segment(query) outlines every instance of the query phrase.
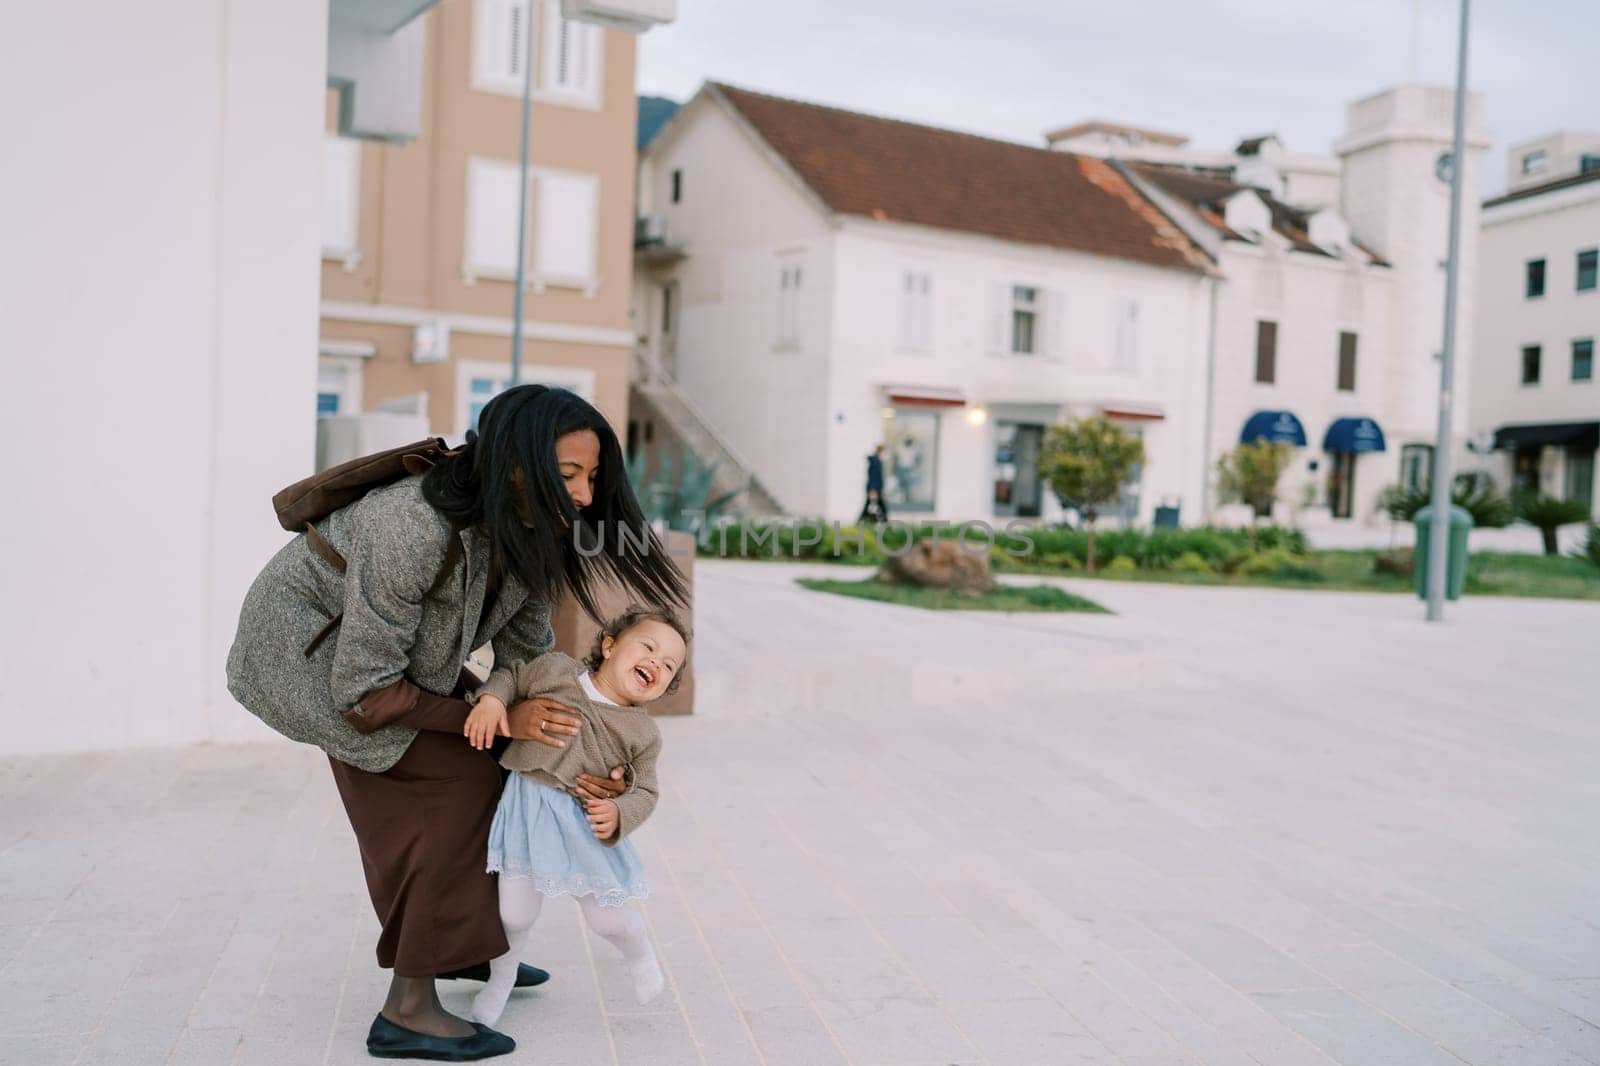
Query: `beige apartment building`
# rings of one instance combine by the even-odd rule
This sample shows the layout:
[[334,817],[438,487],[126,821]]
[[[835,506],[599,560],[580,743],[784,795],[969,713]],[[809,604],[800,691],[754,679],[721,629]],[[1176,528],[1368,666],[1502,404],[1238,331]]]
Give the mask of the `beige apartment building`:
[[533,74],[523,381],[563,385],[590,399],[615,426],[626,425],[631,334],[629,318],[635,159],[635,38],[630,34],[562,18],[559,0],[445,0],[426,15],[421,137],[402,147],[337,138],[338,96],[329,91],[325,148],[318,414],[342,414],[422,408],[433,432],[457,440],[472,426],[482,405],[509,383],[517,241],[519,154],[524,57],[532,52]]

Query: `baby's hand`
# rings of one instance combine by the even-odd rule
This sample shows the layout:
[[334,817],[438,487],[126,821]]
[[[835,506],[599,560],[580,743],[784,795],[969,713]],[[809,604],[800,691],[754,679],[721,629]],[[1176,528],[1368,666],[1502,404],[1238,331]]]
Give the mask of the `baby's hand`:
[[480,698],[468,716],[464,728],[464,734],[475,749],[481,750],[490,747],[497,735],[509,735],[507,720],[507,709],[504,703],[496,697],[486,695]]
[[596,838],[603,842],[612,838],[617,833],[619,822],[619,809],[613,800],[591,800],[586,803],[588,821]]

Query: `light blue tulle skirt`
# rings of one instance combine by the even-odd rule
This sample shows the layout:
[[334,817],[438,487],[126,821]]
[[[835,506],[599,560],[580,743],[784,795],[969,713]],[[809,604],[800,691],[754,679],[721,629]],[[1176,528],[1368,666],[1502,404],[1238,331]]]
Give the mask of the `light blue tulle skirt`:
[[533,880],[536,890],[546,896],[593,894],[602,906],[618,906],[648,896],[648,886],[639,857],[629,839],[608,848],[594,837],[582,805],[574,796],[514,772],[508,777],[490,830],[487,869],[504,877]]

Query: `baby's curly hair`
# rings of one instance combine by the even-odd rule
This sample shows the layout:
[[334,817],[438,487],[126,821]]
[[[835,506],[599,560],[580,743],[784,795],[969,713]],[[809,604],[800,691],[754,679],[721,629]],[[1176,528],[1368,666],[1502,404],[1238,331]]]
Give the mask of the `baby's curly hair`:
[[679,616],[669,609],[632,604],[628,608],[605,623],[596,636],[590,651],[582,662],[591,672],[599,670],[604,661],[603,646],[606,637],[617,638],[628,629],[643,621],[656,621],[671,627],[684,641],[686,653],[665,690],[664,694],[674,693],[679,687],[688,659],[687,650],[692,637],[692,632]]

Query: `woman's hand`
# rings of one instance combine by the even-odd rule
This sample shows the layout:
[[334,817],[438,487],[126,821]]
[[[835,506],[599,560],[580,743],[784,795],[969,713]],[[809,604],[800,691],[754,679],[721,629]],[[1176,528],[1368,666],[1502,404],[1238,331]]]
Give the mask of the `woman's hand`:
[[608,800],[627,792],[626,773],[625,767],[620,765],[611,769],[608,779],[587,774],[578,774],[575,790],[579,798],[586,803],[593,801]]
[[586,803],[587,818],[596,839],[603,842],[611,839],[617,832],[619,821],[619,809],[613,800],[591,800]]
[[556,748],[566,747],[566,737],[577,737],[581,720],[571,708],[548,698],[538,697],[520,701],[508,710],[508,736],[520,740],[534,740]]
[[488,694],[481,696],[467,718],[463,731],[473,748],[481,750],[490,747],[497,736],[509,735],[507,720],[507,708],[499,698]]

